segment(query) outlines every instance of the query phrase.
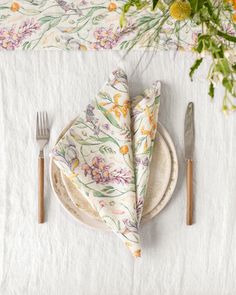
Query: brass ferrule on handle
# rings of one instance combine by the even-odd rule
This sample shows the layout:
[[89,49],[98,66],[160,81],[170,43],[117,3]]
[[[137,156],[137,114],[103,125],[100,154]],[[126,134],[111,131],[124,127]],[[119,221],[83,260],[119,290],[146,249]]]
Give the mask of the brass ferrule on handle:
[[39,224],[44,223],[44,159],[43,154],[40,153],[38,160],[38,222]]
[[187,200],[186,205],[187,203],[186,210],[186,224],[188,225],[192,225],[193,223],[193,161],[190,159],[188,159],[187,162],[187,175],[186,180],[187,178]]

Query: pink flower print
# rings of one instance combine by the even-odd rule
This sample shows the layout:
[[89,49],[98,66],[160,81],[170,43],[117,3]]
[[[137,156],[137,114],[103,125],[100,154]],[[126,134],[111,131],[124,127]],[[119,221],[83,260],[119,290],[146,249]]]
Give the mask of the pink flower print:
[[82,167],[83,172],[84,170],[84,175],[87,176],[88,174],[91,175],[91,169],[89,165],[87,164],[83,164]]
[[126,184],[130,182],[131,180],[131,171],[130,171],[120,168],[121,169],[116,169],[113,171],[112,172],[112,182],[118,184]]
[[121,215],[125,213],[125,211],[121,210],[112,210],[112,213],[116,215]]
[[119,31],[117,30],[113,31],[113,29],[111,28],[107,29],[103,27],[102,27],[95,30],[94,35],[97,41],[93,44],[94,49],[112,49],[117,43],[120,37]]
[[18,29],[17,29],[15,25],[14,25],[10,28],[5,28],[7,27],[0,28],[0,48],[8,50],[14,50],[18,47],[19,47],[23,40],[32,35],[35,31],[39,29],[39,24],[32,19],[26,21],[22,23]]
[[198,38],[201,33],[201,31],[196,31],[192,33],[192,38],[193,44],[190,45],[189,48],[191,50],[193,46],[197,46],[198,40]]
[[224,29],[227,34],[234,36],[235,34],[235,30],[232,25],[233,24],[228,23],[228,24],[224,26]]
[[104,200],[100,200],[99,203],[100,207],[102,208],[106,206],[106,202]]
[[123,36],[134,31],[135,27],[135,25],[131,23],[129,23],[125,28],[121,29],[120,27],[114,28],[114,26],[111,26],[108,28],[101,27],[95,30],[94,35],[94,36],[96,40],[91,46],[95,49],[111,49],[116,46]]

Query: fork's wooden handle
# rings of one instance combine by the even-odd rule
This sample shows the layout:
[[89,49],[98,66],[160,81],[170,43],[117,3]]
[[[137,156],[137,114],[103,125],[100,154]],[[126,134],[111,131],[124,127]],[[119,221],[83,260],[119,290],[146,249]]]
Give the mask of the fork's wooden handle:
[[191,160],[187,160],[187,201],[186,224],[188,225],[192,225],[193,221],[193,161]]
[[38,223],[44,223],[44,158],[40,157],[39,156],[38,163],[38,199]]

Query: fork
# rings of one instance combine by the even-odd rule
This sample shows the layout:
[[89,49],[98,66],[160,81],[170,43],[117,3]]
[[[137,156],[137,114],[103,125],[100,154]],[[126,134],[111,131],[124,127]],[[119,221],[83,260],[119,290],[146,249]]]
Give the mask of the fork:
[[44,223],[44,148],[46,144],[47,144],[49,140],[50,134],[48,123],[48,117],[46,112],[37,112],[36,129],[36,139],[38,143],[39,147],[38,168],[38,223]]

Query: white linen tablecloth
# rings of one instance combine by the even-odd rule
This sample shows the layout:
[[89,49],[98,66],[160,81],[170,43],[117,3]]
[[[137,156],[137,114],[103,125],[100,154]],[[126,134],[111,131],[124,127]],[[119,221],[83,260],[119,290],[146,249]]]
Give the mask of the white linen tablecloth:
[[[162,83],[162,93],[160,113],[160,120],[169,131],[175,144],[179,160],[179,179],[171,202],[155,219],[141,228],[143,252],[142,258],[135,261],[115,235],[91,230],[75,221],[61,206],[53,194],[48,178],[48,170],[46,170],[46,185],[45,189],[47,220],[43,225],[37,225],[37,146],[35,140],[35,122],[37,110],[48,110],[51,128],[51,139],[47,150],[52,147],[61,129],[82,110],[98,91],[110,73],[120,61],[122,54],[118,52],[74,52],[37,51],[33,52],[0,52],[0,59],[0,216],[0,294],[38,295],[160,295],[236,295],[236,156],[236,113],[226,117],[221,111],[223,92],[222,88],[217,90],[215,101],[211,103],[207,95],[208,84],[205,78],[207,74],[207,63],[203,64],[193,83],[189,81],[188,72],[194,58],[191,54],[167,52],[154,53],[133,52],[128,55],[123,63],[128,71],[131,95],[138,94],[155,80],[160,79]],[[196,223],[192,226],[185,226],[185,171],[183,133],[186,106],[190,99],[195,102],[196,141],[194,170],[195,212]],[[49,165],[47,156],[46,169]]]

